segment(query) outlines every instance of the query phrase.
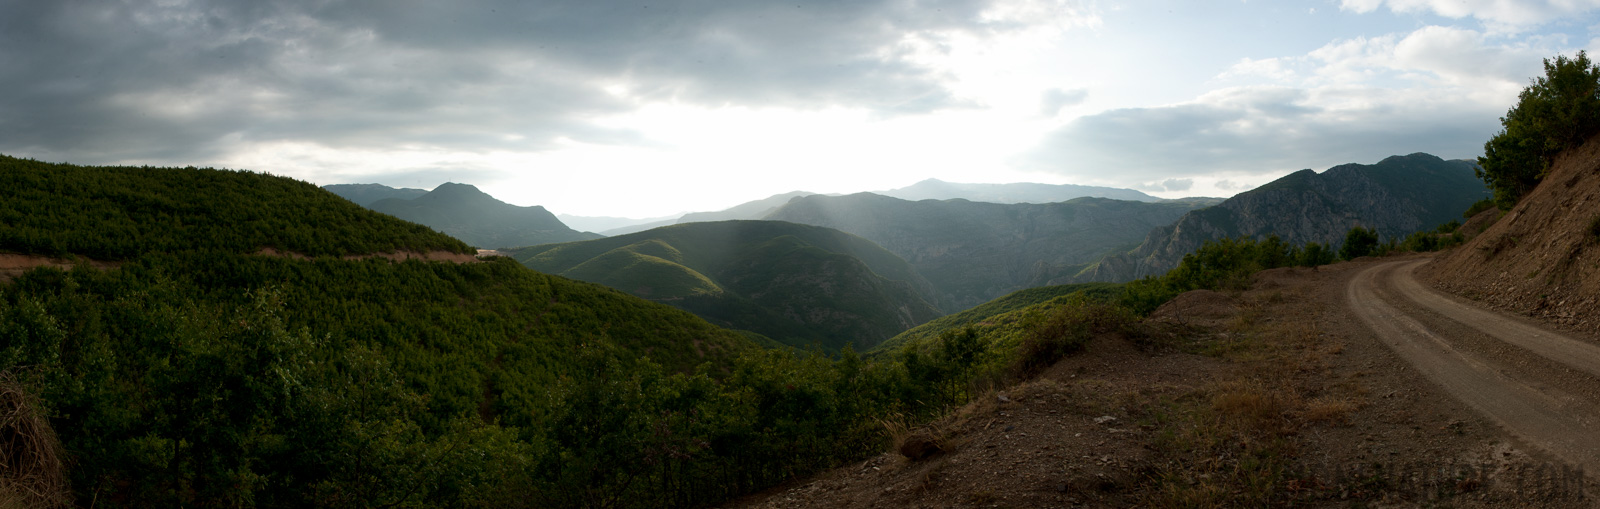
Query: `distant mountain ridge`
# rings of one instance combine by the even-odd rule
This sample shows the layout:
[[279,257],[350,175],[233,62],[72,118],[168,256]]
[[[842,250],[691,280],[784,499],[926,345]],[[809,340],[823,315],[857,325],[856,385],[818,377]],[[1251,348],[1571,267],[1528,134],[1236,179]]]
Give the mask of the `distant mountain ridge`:
[[755,332],[791,346],[806,347],[815,344],[832,351],[849,344],[861,352],[902,331],[942,315],[932,303],[934,288],[901,258],[863,238],[827,228],[781,222],[742,220],[686,223],[602,239],[513,249],[506,252],[534,270],[601,284],[693,312],[718,325]]
[[998,204],[962,200],[912,201],[869,193],[842,196],[809,196],[792,200],[766,219],[829,227],[862,236],[906,259],[941,292],[938,305],[947,312],[959,311],[1024,288],[1044,285],[1053,280],[1070,278],[1108,253],[1123,252],[1137,246],[1151,228],[1168,224],[1208,201],[1186,201],[1153,203],[1095,198],[1080,198],[1065,202],[1041,204]]
[[323,186],[324,189],[364,207],[368,206],[377,201],[390,198],[395,198],[407,200],[416,198],[428,193],[428,190],[409,188],[396,188],[374,183],[372,184],[336,184]]
[[1320,174],[1308,169],[1298,171],[1210,207],[1190,212],[1177,221],[1151,230],[1139,247],[1128,254],[1107,257],[1082,275],[1059,282],[1125,281],[1166,272],[1208,240],[1240,236],[1258,238],[1273,234],[1290,243],[1316,242],[1336,246],[1342,243],[1344,236],[1354,225],[1377,229],[1381,237],[1396,238],[1459,218],[1461,211],[1490,194],[1474,173],[1474,162],[1462,160],[1445,160],[1423,152],[1402,156],[1392,156],[1372,165],[1348,164],[1333,167]]
[[668,225],[684,223],[735,220],[759,220],[795,198],[817,194],[805,191],[794,191],[744,203],[720,211],[692,212],[675,218],[633,225],[602,231],[602,235],[611,236],[628,234]]
[[1083,197],[1092,197],[1134,201],[1151,202],[1162,201],[1160,199],[1132,189],[1067,184],[1017,183],[994,184],[982,183],[952,183],[930,178],[902,188],[873,192],[876,194],[913,201],[928,200],[966,199],[970,201],[1009,204],[1020,203],[1047,203],[1062,202]]
[[664,216],[648,218],[631,218],[607,216],[579,216],[559,213],[555,216],[563,223],[574,230],[599,233],[609,230],[626,228],[631,226],[672,220],[680,216]]
[[541,206],[522,207],[505,203],[468,184],[446,183],[423,195],[412,199],[388,198],[371,203],[367,208],[425,225],[477,247],[488,249],[514,247],[599,238],[597,234],[576,231],[570,228]]

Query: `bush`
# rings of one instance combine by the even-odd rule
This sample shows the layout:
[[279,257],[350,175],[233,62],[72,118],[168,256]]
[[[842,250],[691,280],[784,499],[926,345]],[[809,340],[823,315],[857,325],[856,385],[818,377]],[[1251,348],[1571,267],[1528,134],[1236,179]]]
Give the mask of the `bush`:
[[1485,144],[1485,155],[1479,158],[1478,176],[1493,190],[1496,205],[1507,210],[1545,177],[1555,157],[1565,149],[1576,147],[1600,129],[1600,68],[1592,65],[1585,52],[1581,51],[1572,60],[1562,56],[1544,60],[1546,76],[1538,78],[1521,92],[1518,103],[1502,118],[1503,129]]
[[1486,198],[1471,205],[1463,214],[1463,218],[1467,218],[1469,219],[1481,212],[1495,206],[1495,202],[1493,198]]
[[1180,293],[1198,289],[1223,290],[1240,290],[1249,287],[1251,275],[1258,271],[1287,266],[1313,267],[1334,262],[1334,253],[1329,247],[1313,242],[1297,247],[1284,242],[1275,235],[1259,240],[1243,238],[1208,241],[1195,251],[1184,257],[1179,266],[1159,277],[1151,277],[1127,283],[1121,296],[1121,304],[1141,315],[1147,314]]
[[1374,254],[1379,245],[1379,237],[1376,230],[1357,226],[1348,231],[1343,245],[1340,250],[1340,257],[1346,260],[1352,260],[1359,257]]

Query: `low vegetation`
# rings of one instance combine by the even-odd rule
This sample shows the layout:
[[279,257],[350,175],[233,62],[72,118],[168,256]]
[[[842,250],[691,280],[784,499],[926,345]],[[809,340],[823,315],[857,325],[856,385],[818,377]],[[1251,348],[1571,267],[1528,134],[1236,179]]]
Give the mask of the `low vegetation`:
[[1177,295],[1188,291],[1201,289],[1218,290],[1242,290],[1249,287],[1251,275],[1262,270],[1291,266],[1311,267],[1332,263],[1335,259],[1334,252],[1327,246],[1312,242],[1297,246],[1286,243],[1274,235],[1263,239],[1229,238],[1207,242],[1195,251],[1185,256],[1178,266],[1160,277],[1150,277],[1128,283],[1120,302],[1137,313],[1147,314]]

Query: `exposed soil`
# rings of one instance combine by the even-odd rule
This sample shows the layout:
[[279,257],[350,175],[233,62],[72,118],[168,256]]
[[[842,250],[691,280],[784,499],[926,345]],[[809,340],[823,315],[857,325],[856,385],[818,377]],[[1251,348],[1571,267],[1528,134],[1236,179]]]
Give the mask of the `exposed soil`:
[[[1558,158],[1543,182],[1509,211],[1465,245],[1441,256],[1437,263],[1419,270],[1420,276],[1442,290],[1479,301],[1488,306],[1552,322],[1565,329],[1591,335],[1600,334],[1600,136],[1577,149],[1568,151]],[[1462,228],[1473,234],[1475,218]]]
[[[374,258],[383,258],[398,262],[414,259],[426,261],[435,261],[457,263],[475,263],[480,261],[480,256],[493,256],[499,253],[492,251],[480,251],[477,255],[471,254],[456,253],[440,250],[430,251],[426,253],[406,250],[401,250],[390,253],[377,253],[361,255],[350,255],[342,256],[341,259],[348,260],[360,260]],[[254,253],[258,255],[287,257],[302,260],[311,260],[309,256],[299,253],[283,251],[270,247],[265,247]]]
[[[69,270],[79,265],[83,265],[102,270],[113,269],[121,266],[121,262],[92,260],[80,257],[70,258],[58,258],[34,255],[0,253],[0,282],[9,281],[32,269],[46,266]],[[392,253],[380,253],[365,255],[349,255],[341,258],[348,260],[365,259],[379,257],[398,262],[413,259],[428,261],[459,263],[475,263],[481,261],[481,257],[498,256],[498,251],[481,251],[476,255],[437,250],[424,253],[409,251],[399,251]],[[267,246],[256,252],[257,255],[286,257],[302,260],[312,259],[303,254],[278,250]]]
[[[915,462],[894,451],[728,504],[740,508],[835,507],[1220,507],[1281,505],[1318,506],[1583,507],[1593,502],[1584,496],[1600,488],[1567,460],[1525,440],[1456,398],[1394,351],[1349,305],[1351,282],[1370,269],[1393,271],[1384,264],[1423,257],[1360,260],[1312,269],[1279,269],[1258,274],[1250,291],[1186,294],[1155,313],[1137,335],[1097,337],[1086,352],[1063,360],[1034,381],[983,396],[918,433],[933,437],[942,450]],[[1423,304],[1410,303],[1393,283],[1371,289],[1409,314],[1421,314],[1428,327],[1442,327]],[[1579,378],[1552,367],[1539,372],[1545,384],[1564,384]],[[1526,359],[1504,355],[1499,360],[1521,367]]]
[[69,270],[80,264],[86,264],[91,267],[103,270],[117,267],[121,263],[91,260],[84,258],[66,259],[32,255],[12,254],[0,253],[0,281],[8,281],[29,270],[46,266]]

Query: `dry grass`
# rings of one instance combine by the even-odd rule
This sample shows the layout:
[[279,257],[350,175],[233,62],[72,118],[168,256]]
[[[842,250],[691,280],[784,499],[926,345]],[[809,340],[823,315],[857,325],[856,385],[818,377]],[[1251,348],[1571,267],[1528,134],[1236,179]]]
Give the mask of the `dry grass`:
[[37,399],[25,390],[10,372],[0,372],[0,508],[36,508],[67,507],[71,505],[71,494],[65,474],[64,454],[55,434],[46,419],[39,414]]
[[1347,424],[1349,414],[1357,410],[1358,406],[1355,402],[1347,398],[1331,397],[1324,396],[1312,399],[1304,405],[1300,418],[1308,422],[1320,422],[1340,424]]

